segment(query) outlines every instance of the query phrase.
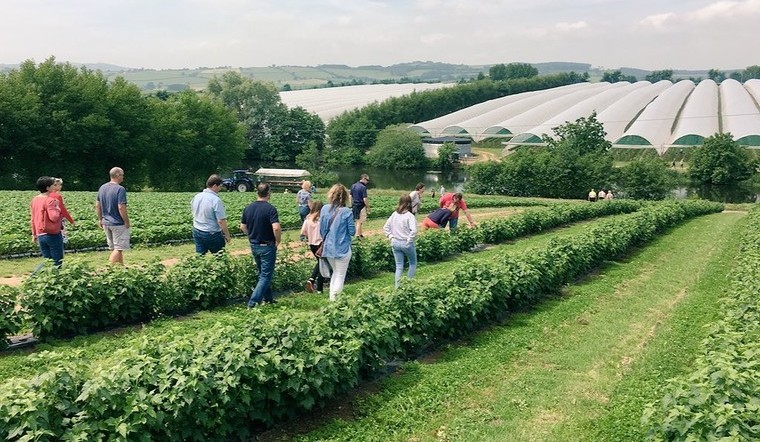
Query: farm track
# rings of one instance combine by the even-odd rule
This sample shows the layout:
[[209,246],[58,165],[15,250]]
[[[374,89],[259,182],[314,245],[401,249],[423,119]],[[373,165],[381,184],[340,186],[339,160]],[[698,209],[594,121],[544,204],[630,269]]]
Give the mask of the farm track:
[[[530,313],[516,314],[502,326],[497,326],[430,358],[404,365],[399,374],[356,394],[358,399],[352,403],[338,398],[342,405],[337,412],[318,414],[310,421],[288,422],[264,435],[260,440],[356,440],[358,434],[373,440],[529,441],[540,440],[621,440],[620,436],[609,436],[595,424],[627,397],[617,397],[617,388],[631,372],[648,361],[651,346],[662,352],[686,352],[683,369],[687,369],[702,335],[718,304],[719,290],[700,287],[704,277],[727,279],[732,259],[738,253],[733,230],[744,214],[724,213],[698,218],[676,228],[624,260],[606,265],[596,274],[568,288],[560,299],[549,300]],[[671,330],[677,323],[697,334],[689,342],[673,341]],[[625,409],[626,422],[617,426],[637,427],[640,410]],[[701,316],[689,315],[695,305],[700,306]],[[663,367],[654,367],[652,376],[662,376]],[[624,440],[643,440],[640,432]],[[299,435],[292,427],[313,432]],[[661,360],[671,372],[667,355]],[[659,394],[655,385],[651,394]]]
[[[38,344],[34,350],[26,350],[0,355],[0,376],[5,378],[13,376],[25,376],[33,373],[55,360],[68,357],[72,351],[77,351],[84,360],[105,362],[120,348],[128,348],[135,342],[146,337],[153,339],[164,337],[168,340],[182,339],[183,336],[192,336],[199,330],[212,326],[220,322],[233,322],[250,313],[246,311],[242,304],[209,311],[204,311],[181,318],[170,318],[157,320],[148,324],[122,328],[101,333],[48,343]],[[484,252],[468,254],[465,259],[477,260],[480,255],[486,260],[512,249],[521,249],[544,243],[555,237],[579,233],[596,220],[590,220],[517,240],[513,242],[496,246]],[[282,308],[311,315],[327,302],[325,296],[302,293],[282,297],[277,307],[262,309],[259,314],[268,315],[277,315]],[[385,290],[393,285],[393,274],[381,274],[371,278],[349,281],[345,290],[347,294],[371,287]],[[418,271],[418,279],[435,278],[438,273],[449,271],[452,260],[437,264],[423,264]],[[48,350],[43,359],[28,358],[28,354]],[[464,255],[458,255],[454,260],[458,260]]]

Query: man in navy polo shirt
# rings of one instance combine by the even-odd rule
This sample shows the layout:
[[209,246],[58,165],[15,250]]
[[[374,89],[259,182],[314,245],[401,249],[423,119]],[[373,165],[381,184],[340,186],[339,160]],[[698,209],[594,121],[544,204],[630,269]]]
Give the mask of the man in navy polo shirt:
[[369,176],[366,174],[362,174],[359,181],[353,184],[350,189],[350,193],[352,205],[352,212],[356,227],[356,236],[361,239],[363,238],[362,224],[366,221],[370,209],[366,184],[369,182]]
[[257,200],[248,205],[244,210],[241,219],[240,230],[248,236],[252,254],[258,270],[258,281],[248,302],[249,309],[264,302],[274,303],[271,288],[271,284],[274,274],[277,248],[281,241],[281,226],[279,221],[277,209],[269,203],[271,193],[270,184],[261,182],[257,187]]
[[223,203],[217,193],[222,189],[222,179],[219,175],[213,174],[208,178],[205,190],[195,195],[191,202],[191,211],[193,215],[193,237],[197,253],[202,255],[208,252],[215,253],[223,249],[226,243],[230,242],[231,238],[228,228],[226,211]]

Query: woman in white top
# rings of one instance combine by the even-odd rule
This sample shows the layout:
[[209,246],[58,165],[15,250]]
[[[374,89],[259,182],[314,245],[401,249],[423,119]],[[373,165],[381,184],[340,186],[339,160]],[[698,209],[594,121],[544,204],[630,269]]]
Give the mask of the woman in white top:
[[396,266],[395,275],[395,285],[397,288],[403,272],[404,264],[404,256],[409,260],[409,267],[407,275],[409,279],[413,279],[416,270],[417,262],[417,257],[415,247],[415,240],[417,233],[417,226],[415,218],[411,211],[412,201],[409,195],[404,195],[400,198],[398,206],[386,222],[383,229],[386,236],[391,240],[391,244]]

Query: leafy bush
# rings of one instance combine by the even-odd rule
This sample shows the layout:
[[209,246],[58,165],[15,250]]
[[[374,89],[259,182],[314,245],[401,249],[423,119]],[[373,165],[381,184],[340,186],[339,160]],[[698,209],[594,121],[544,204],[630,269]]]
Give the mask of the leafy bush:
[[686,376],[671,380],[665,389],[666,393],[659,403],[647,405],[642,421],[648,428],[648,440],[760,440],[760,333],[760,304],[758,297],[760,290],[760,208],[755,207],[750,213],[742,232],[741,254],[733,270],[733,280],[728,295],[721,300],[721,318],[711,326],[708,336],[702,343],[702,351],[694,363],[695,370]]
[[703,184],[730,184],[750,178],[756,166],[745,147],[738,144],[730,133],[719,133],[705,139],[703,145],[695,149],[690,162],[689,173],[694,179]]
[[17,298],[17,290],[8,286],[0,285],[0,350],[6,348],[7,344],[6,338],[17,333],[21,325],[21,316],[16,312]]

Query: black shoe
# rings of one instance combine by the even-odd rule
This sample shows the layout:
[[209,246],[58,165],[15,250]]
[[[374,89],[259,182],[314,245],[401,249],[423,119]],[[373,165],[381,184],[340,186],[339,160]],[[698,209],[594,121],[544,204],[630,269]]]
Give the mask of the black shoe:
[[274,299],[266,301],[263,303],[268,304],[277,304],[278,301]]

